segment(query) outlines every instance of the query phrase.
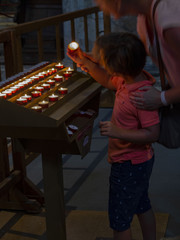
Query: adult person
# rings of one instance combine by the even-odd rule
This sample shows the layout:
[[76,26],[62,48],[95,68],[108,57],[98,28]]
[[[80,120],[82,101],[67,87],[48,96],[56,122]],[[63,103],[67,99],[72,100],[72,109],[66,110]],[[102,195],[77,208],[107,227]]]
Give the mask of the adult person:
[[[161,0],[158,4],[156,8],[155,15],[155,24],[160,45],[161,53],[164,64],[166,71],[166,77],[168,81],[169,89],[165,91],[160,91],[153,87],[149,87],[143,88],[141,92],[132,94],[130,97],[131,102],[138,108],[141,108],[150,110],[157,109],[162,106],[180,102],[180,4],[179,0]],[[137,16],[137,31],[140,37],[143,42],[147,52],[147,53],[157,65],[157,60],[155,39],[153,25],[153,17],[152,15],[153,7],[157,0],[96,0],[96,2],[99,6],[105,13],[112,14],[116,19],[128,15],[133,15]]]

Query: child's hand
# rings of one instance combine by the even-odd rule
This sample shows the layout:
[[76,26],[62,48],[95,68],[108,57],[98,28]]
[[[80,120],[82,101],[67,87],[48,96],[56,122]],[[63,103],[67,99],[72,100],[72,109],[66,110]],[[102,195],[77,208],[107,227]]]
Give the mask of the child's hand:
[[83,59],[82,56],[83,58],[82,51],[81,50],[77,51],[74,53],[69,51],[69,49],[67,49],[67,56],[72,59],[76,64],[77,62],[77,65],[82,65],[83,61]]
[[102,136],[108,136],[114,138],[118,137],[117,136],[117,133],[118,127],[111,122],[109,121],[100,121],[99,128],[100,126],[100,132]]
[[88,70],[85,66],[84,64],[86,56],[85,58],[84,53],[81,49],[77,49],[79,50],[74,53],[67,50],[67,56],[71,58],[77,65],[77,67],[80,67],[83,71],[88,72]]

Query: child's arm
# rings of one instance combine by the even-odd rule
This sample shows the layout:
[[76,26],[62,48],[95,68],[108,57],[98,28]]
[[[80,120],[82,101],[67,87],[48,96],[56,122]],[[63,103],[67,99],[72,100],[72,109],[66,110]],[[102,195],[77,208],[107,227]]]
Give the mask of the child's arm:
[[115,125],[111,122],[110,121],[106,121],[102,122],[101,120],[100,125],[100,131],[102,136],[108,136],[113,138],[117,138],[128,142],[139,143],[139,144],[144,143],[151,143],[157,141],[159,137],[159,124],[154,125],[146,128],[134,130],[120,128]]
[[71,54],[71,53],[67,51],[67,55],[79,66],[83,69],[81,70],[87,70],[88,73],[99,83],[103,86],[109,89],[115,90],[115,88],[111,81],[111,75],[108,74],[105,69],[104,69],[97,63],[96,63],[91,59],[84,53],[83,53],[80,49],[79,54]]

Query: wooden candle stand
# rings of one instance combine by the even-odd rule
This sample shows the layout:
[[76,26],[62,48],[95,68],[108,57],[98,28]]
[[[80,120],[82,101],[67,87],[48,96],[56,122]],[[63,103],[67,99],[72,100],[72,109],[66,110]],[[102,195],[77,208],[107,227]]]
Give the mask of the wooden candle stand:
[[[78,72],[73,72],[72,77],[47,91],[44,91],[40,97],[32,99],[30,102],[23,106],[16,103],[16,99],[25,94],[29,94],[30,90],[27,88],[11,98],[5,99],[0,98],[0,109],[1,113],[0,124],[0,138],[1,136],[0,146],[2,149],[0,157],[0,168],[2,168],[0,188],[0,209],[12,209],[25,210],[29,212],[37,212],[41,210],[41,206],[45,203],[46,207],[47,240],[54,240],[66,240],[64,196],[64,190],[62,164],[62,154],[77,154],[83,157],[89,152],[91,141],[93,125],[94,121],[98,114],[101,86],[89,76]],[[32,160],[33,156],[37,156],[38,154],[42,154],[42,160],[44,187],[44,194],[27,178],[26,167]],[[68,94],[59,97],[58,101],[50,103],[48,108],[44,108],[42,112],[36,112],[31,109],[32,106],[37,105],[39,101],[47,100],[50,94],[58,94],[59,87],[64,87],[68,88]],[[12,139],[13,167],[12,171],[9,170],[7,149],[5,149],[7,136]],[[48,71],[46,70],[53,67],[58,63],[53,63],[35,72],[35,74],[42,71]],[[70,135],[68,131],[68,125],[73,125],[77,127],[75,131]],[[91,111],[92,115],[88,116],[79,114],[80,111]],[[55,74],[63,74],[64,69],[59,69]]]

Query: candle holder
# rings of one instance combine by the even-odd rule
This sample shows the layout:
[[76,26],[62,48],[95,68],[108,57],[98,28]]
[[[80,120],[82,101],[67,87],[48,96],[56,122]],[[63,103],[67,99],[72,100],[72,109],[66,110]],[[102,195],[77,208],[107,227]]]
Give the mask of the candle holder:
[[16,102],[21,105],[23,105],[27,104],[27,100],[28,101],[26,98],[22,97],[21,97],[17,99],[16,98]]
[[6,97],[7,97],[5,93],[0,93],[0,100],[2,98],[6,99]]
[[17,83],[19,84],[15,85],[21,89],[24,88],[24,84],[22,83]]
[[34,88],[36,89],[34,90],[42,92],[44,91],[44,87],[42,86],[38,86]]
[[52,73],[56,73],[57,71],[57,69],[53,68],[51,69]]
[[39,76],[35,75],[37,76],[33,76],[29,78],[35,81],[39,80]]
[[31,109],[36,111],[37,112],[42,112],[42,107],[38,105],[34,105],[36,106],[31,107]]
[[52,69],[48,69],[50,70],[47,70],[47,72],[49,76],[53,74],[53,73]]
[[12,95],[12,92],[13,90],[8,89],[4,91],[3,90],[2,94],[6,94],[7,98],[8,97]]
[[66,78],[68,78],[72,76],[72,72],[66,71],[63,73],[63,76]]
[[48,108],[49,104],[49,102],[44,100],[42,101],[37,104],[43,108]]
[[79,44],[77,42],[73,41],[74,42],[69,43],[68,47],[68,51],[71,53],[75,53],[79,48]]
[[58,63],[58,64],[54,66],[59,69],[60,69],[64,68],[64,65],[60,63]]
[[44,78],[44,75],[41,73],[39,73],[38,76],[41,80],[42,79]]
[[17,88],[15,88],[11,87],[10,89],[12,93],[13,94],[17,92]]
[[59,96],[54,94],[48,96],[50,102],[54,102],[58,100]]
[[62,87],[58,89],[59,93],[63,95],[67,94],[68,92],[68,88],[64,88]]
[[55,84],[55,80],[53,80],[51,79],[46,82],[52,86],[56,85]]
[[41,96],[41,92],[39,91],[35,91],[31,92],[32,96],[33,97],[35,98]]
[[69,68],[65,71],[69,71],[67,72],[71,73],[69,72],[73,73],[74,69],[70,68],[72,67],[67,67]]
[[45,83],[41,85],[45,90],[49,90],[51,86],[52,85],[48,84]]
[[26,101],[31,101],[32,100],[32,96],[30,95],[25,94],[25,95],[22,96],[22,98],[26,98],[28,100]]
[[48,76],[48,72],[47,71],[44,71],[40,73],[44,75],[44,76]]
[[62,78],[64,77],[57,74],[58,75],[54,76],[54,78],[56,81],[57,82],[62,82],[64,78]]
[[24,80],[29,84],[27,85],[29,85],[33,83],[33,80],[29,78],[29,79]]

